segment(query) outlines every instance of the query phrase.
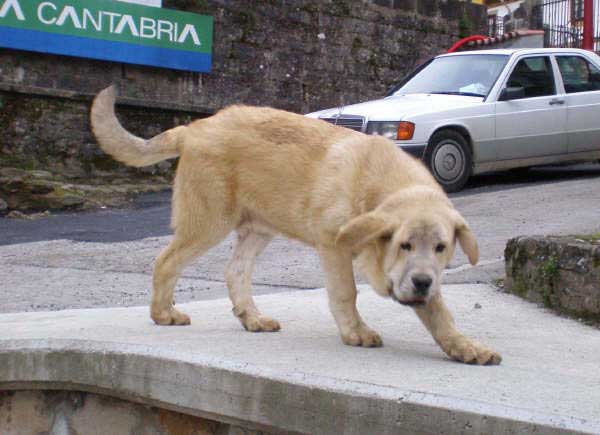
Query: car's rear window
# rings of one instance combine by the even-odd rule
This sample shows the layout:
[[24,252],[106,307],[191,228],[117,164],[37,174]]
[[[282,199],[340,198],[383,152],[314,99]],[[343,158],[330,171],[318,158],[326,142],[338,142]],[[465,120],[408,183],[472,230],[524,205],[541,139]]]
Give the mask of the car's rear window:
[[580,56],[572,55],[562,55],[556,57],[563,80],[566,93],[576,93],[600,90],[600,69],[587,60]]

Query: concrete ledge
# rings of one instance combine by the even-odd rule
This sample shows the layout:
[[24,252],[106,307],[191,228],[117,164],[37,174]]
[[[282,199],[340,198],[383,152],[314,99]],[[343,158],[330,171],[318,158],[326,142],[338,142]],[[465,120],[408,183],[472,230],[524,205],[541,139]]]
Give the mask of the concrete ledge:
[[[0,82],[0,91],[10,92],[56,98],[87,102],[91,102],[97,93],[83,92],[61,89],[36,86],[30,86],[14,83]],[[215,110],[211,108],[190,104],[184,104],[175,102],[148,100],[125,97],[118,97],[118,105],[165,110],[180,112],[187,112],[205,115],[213,114]]]
[[182,305],[194,322],[188,327],[158,327],[149,322],[147,308],[110,309],[6,314],[0,316],[5,334],[0,340],[0,390],[42,389],[74,390],[98,393],[218,421],[280,433],[346,434],[439,433],[600,433],[600,356],[600,331],[538,311],[534,306],[484,286],[447,286],[448,301],[464,331],[498,349],[505,355],[500,367],[476,367],[450,362],[437,348],[411,312],[365,291],[361,292],[359,308],[366,320],[383,335],[386,346],[380,350],[343,347],[327,310],[326,294],[320,290],[257,297],[259,306],[282,321],[283,331],[272,334],[251,334],[243,331],[231,314],[228,300],[215,300]]
[[506,276],[505,287],[507,291],[541,304],[558,312],[600,324],[600,238],[594,238],[566,236],[553,237],[515,237],[507,243],[505,251]]

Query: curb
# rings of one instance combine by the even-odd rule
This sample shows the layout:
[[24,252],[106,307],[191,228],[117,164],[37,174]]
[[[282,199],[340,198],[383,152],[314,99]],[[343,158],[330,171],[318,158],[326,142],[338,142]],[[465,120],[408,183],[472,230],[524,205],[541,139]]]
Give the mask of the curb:
[[267,370],[249,365],[212,361],[189,352],[160,351],[143,345],[128,345],[125,353],[116,343],[76,340],[36,340],[5,340],[0,351],[0,390],[75,390],[102,394],[210,419],[278,433],[346,434],[439,433],[489,433],[500,434],[537,432],[547,434],[600,433],[600,424],[579,419],[552,415],[543,415],[512,407],[503,407],[451,397],[320,377],[309,377],[292,372],[283,377],[279,371],[275,376]]

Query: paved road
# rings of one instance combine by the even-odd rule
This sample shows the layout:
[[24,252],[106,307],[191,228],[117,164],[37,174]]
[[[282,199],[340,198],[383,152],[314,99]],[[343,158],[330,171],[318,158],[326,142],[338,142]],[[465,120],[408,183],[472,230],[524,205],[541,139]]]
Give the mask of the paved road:
[[[56,214],[50,218],[28,221],[0,218],[0,245],[31,242],[35,241],[64,239],[87,242],[100,242],[109,243],[142,239],[148,237],[164,236],[171,234],[169,226],[170,210],[170,192],[142,195],[127,208],[121,209],[107,209],[84,213],[68,213]],[[569,181],[600,177],[600,165],[595,164],[573,166],[540,168],[518,171],[511,171],[477,176],[472,179],[464,190],[450,196],[455,199],[479,195],[484,193],[495,194],[514,189],[529,189],[538,185],[547,185],[551,191],[554,185]]]
[[110,243],[131,240],[137,240],[149,237],[167,235],[171,233],[169,226],[171,192],[166,192],[142,195],[132,203],[130,207],[119,209],[105,209],[88,212],[74,213],[57,213],[48,218],[32,220],[27,220],[0,218],[0,246],[12,244],[48,240],[65,239],[86,242],[97,242]]
[[[0,312],[148,304],[152,261],[169,240],[169,194],[143,196],[129,208],[121,210],[103,210],[91,213],[58,215],[35,221],[0,219],[0,272]],[[465,256],[459,251],[446,274],[445,283],[491,282],[503,276],[503,251],[507,240],[515,235],[548,234],[581,234],[600,231],[600,165],[596,164],[505,173],[475,177],[466,190],[452,196],[454,203],[470,223],[478,237],[481,254],[480,265],[474,268],[468,265]],[[324,279],[314,252],[298,243],[278,238],[273,241],[259,259],[253,281],[256,294],[323,287]],[[231,237],[185,270],[176,295],[178,302],[224,297],[227,292],[223,279],[223,266],[230,255],[233,241]]]

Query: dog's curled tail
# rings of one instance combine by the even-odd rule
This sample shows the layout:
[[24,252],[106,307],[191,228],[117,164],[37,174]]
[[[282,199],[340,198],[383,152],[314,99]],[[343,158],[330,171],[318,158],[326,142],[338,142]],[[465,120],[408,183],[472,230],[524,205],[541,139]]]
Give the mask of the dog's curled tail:
[[114,108],[115,98],[115,89],[113,85],[101,91],[95,98],[91,110],[91,123],[93,132],[99,144],[103,150],[117,160],[128,165],[138,167],[148,166],[179,155],[178,145],[179,141],[178,135],[183,127],[178,127],[164,132],[148,140],[137,137],[125,130],[116,117]]

